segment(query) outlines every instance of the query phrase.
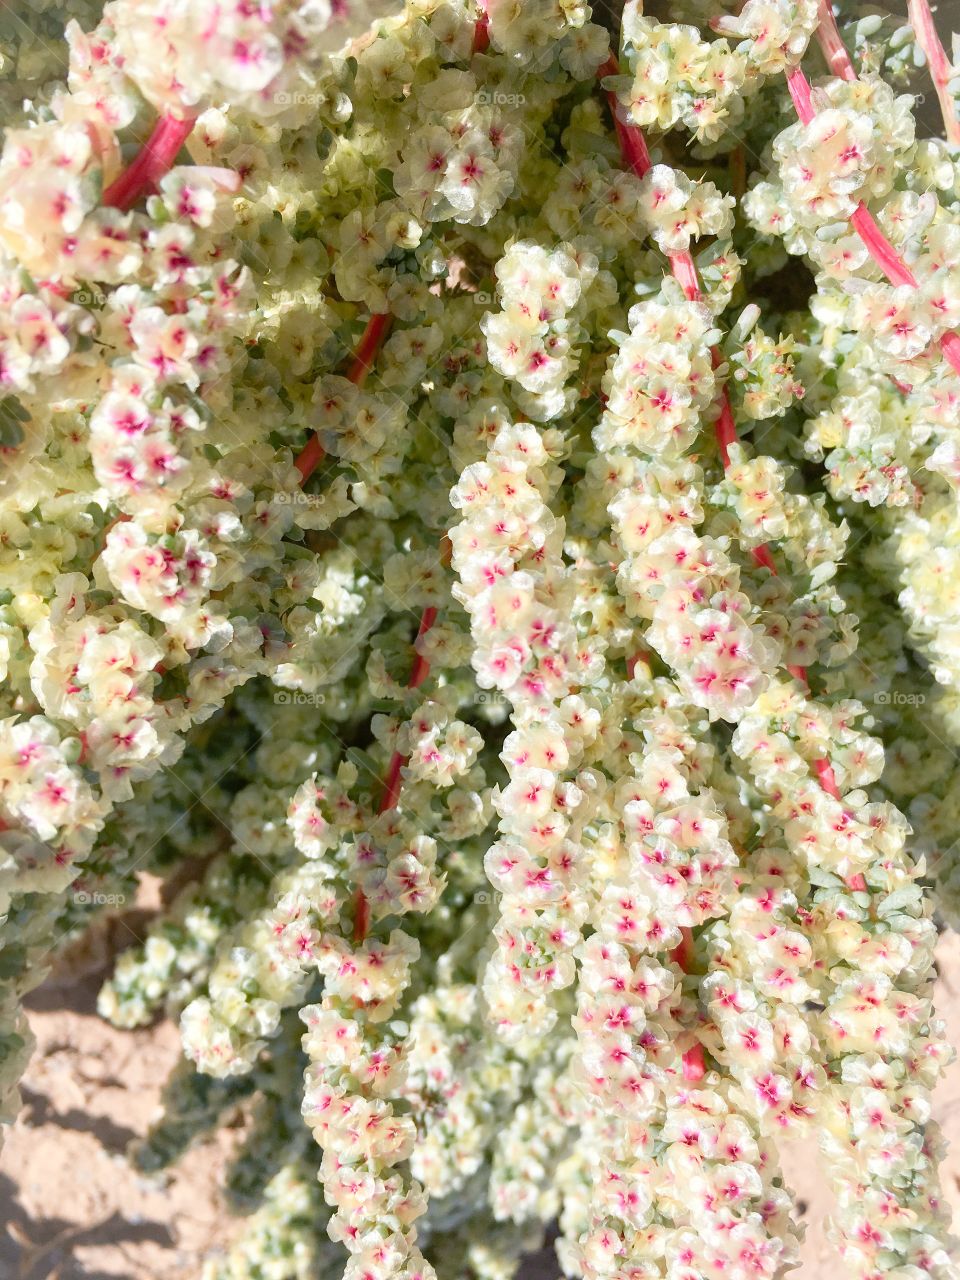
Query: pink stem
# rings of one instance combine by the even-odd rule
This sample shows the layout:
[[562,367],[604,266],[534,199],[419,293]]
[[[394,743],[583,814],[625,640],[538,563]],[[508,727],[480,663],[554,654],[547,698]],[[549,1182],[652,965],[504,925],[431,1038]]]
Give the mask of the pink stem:
[[939,342],[941,352],[956,372],[960,375],[960,336],[955,332],[951,332],[942,336]]
[[[823,789],[833,798],[838,800],[841,798],[839,789],[831,762],[826,758],[819,758],[814,763],[814,768]],[[863,873],[855,873],[845,878],[845,882],[849,888],[855,891],[864,891],[868,887]]]
[[831,762],[826,758],[820,758],[814,762],[814,767],[821,785],[828,794],[835,799],[840,799],[840,794]]
[[[862,202],[851,216],[851,223],[875,260],[892,284],[916,287],[918,282],[909,267],[880,229],[875,219]],[[960,374],[960,336],[953,331],[941,336],[938,344],[943,356],[956,372]]]
[[[622,119],[618,99],[613,91],[605,91],[615,127],[622,158],[627,167],[641,179],[651,168],[650,156],[642,130]],[[671,271],[689,301],[699,301],[702,295],[695,263],[689,251],[668,254]],[[729,465],[729,446],[737,441],[736,427],[726,385],[720,390],[720,411],[716,426],[716,434],[724,469]],[[612,55],[597,71],[598,79],[617,74],[619,69],[616,58]],[[718,350],[712,352],[714,368],[723,362]]]
[[889,280],[895,285],[917,286],[917,280],[907,265],[881,230],[869,210],[861,202],[850,217],[851,224],[874,259]]
[[857,80],[857,74],[839,31],[830,0],[818,0],[819,23],[816,35],[822,51],[831,73],[839,78],[849,81]]
[[[649,152],[641,130],[621,120],[616,94],[608,91],[607,96],[614,122],[623,161],[639,177],[644,177],[651,167]],[[715,430],[724,470],[730,465],[729,447],[737,441],[736,426],[726,386],[720,391],[720,410]],[[672,273],[690,301],[698,301],[702,296],[695,263],[689,251],[668,254]],[[702,1044],[696,1043],[682,1054],[682,1070],[684,1081],[697,1084],[706,1074],[705,1054]],[[694,942],[691,928],[682,928],[680,944],[671,952],[671,957],[685,973],[691,972],[694,956]],[[752,552],[756,562],[776,574],[776,569],[771,553],[765,545]],[[613,56],[598,71],[598,77],[617,74],[618,64]],[[790,667],[791,673],[806,682],[806,671],[802,668]],[[715,348],[712,353],[714,368],[723,362],[721,353]],[[632,679],[636,658],[628,661],[628,673]],[[809,87],[802,77],[805,99],[809,103]],[[814,115],[810,105],[810,119]]]
[[706,1073],[705,1056],[702,1044],[698,1043],[686,1050],[682,1056],[682,1072],[684,1080],[689,1083],[695,1084],[702,1080]]
[[700,301],[702,296],[695,264],[691,254],[687,251],[668,254],[672,273],[681,286],[687,299],[691,301]]
[[[652,167],[650,156],[642,131],[624,121],[621,114],[619,101],[615,92],[607,90],[605,91],[617,136],[622,158],[627,167],[639,178],[645,177]],[[616,58],[613,54],[597,71],[597,78],[601,79],[619,73],[619,66]]]
[[815,116],[810,85],[800,66],[796,66],[787,74],[787,82],[792,101],[798,117],[804,125],[809,124]]
[[[649,153],[641,130],[621,119],[616,94],[607,90],[607,96],[617,135],[623,160],[633,172],[642,178],[651,168]],[[727,388],[724,384],[720,389],[719,413],[715,427],[715,434],[723,468],[727,470],[730,464],[730,447],[738,441],[738,435]],[[679,252],[668,255],[672,273],[680,284],[688,300],[698,301],[702,296],[695,263],[690,252]],[[810,87],[802,71],[797,70],[788,79],[797,109],[811,119],[814,113],[811,100]],[[762,544],[751,551],[755,563],[777,576],[777,569],[769,548]],[[598,78],[618,74],[618,63],[612,55],[598,70]],[[805,685],[809,684],[804,667],[788,664],[787,671]],[[712,352],[712,363],[716,369],[722,362],[721,352],[715,347]],[[633,669],[628,661],[628,675],[633,679]]]
[[936,29],[928,0],[908,0],[907,6],[909,20],[917,40],[926,57],[939,102],[947,141],[953,145],[960,145],[960,121],[957,116],[956,107],[949,85],[953,70]]
[[157,183],[172,167],[179,152],[194,126],[195,119],[181,119],[165,113],[156,122],[149,138],[126,170],[102,193],[102,205],[128,211],[145,195],[155,190]]
[[[621,119],[616,93],[607,90],[607,95],[624,163],[642,179],[651,167],[649,153],[641,130]],[[720,391],[720,411],[714,429],[722,463],[725,470],[730,466],[730,447],[738,441],[738,435],[727,388],[724,384]],[[702,297],[695,263],[689,251],[668,254],[672,273],[681,285],[687,298],[693,302]],[[815,115],[809,84],[801,69],[795,68],[788,76],[788,85],[798,113],[805,124]],[[776,575],[777,569],[769,548],[762,544],[751,552],[754,562]],[[618,74],[617,60],[612,57],[598,69],[598,78]],[[790,674],[804,685],[809,685],[806,668],[791,664],[786,668]],[[714,369],[722,363],[721,353],[714,347],[712,358]],[[960,339],[957,340],[957,354],[960,358]],[[628,664],[631,679],[633,673]]]
[[[720,412],[715,425],[715,433],[723,467],[727,470],[730,464],[729,448],[738,441],[736,426],[726,386],[721,387],[720,402]],[[714,348],[712,352],[712,362],[715,369],[723,360],[718,349]]]

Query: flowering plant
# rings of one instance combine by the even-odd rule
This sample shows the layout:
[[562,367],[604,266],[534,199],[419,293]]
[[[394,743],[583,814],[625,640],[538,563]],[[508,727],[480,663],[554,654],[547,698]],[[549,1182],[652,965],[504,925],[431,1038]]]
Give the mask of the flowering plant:
[[[805,1130],[818,1135],[834,1197],[833,1240],[850,1275],[914,1280],[955,1274],[929,1097],[950,1052],[931,1003],[935,910],[956,921],[960,719],[960,85],[924,0],[910,0],[908,24],[819,0],[679,1],[664,22],[628,0],[617,38],[578,0],[410,0],[402,10],[314,0],[12,0],[0,31],[6,131],[0,156],[0,666],[0,1119],[11,1119],[30,1040],[21,1000],[100,905],[130,896],[146,870],[170,881],[169,901],[102,988],[100,1012],[130,1028],[166,1011],[179,1018],[186,1060],[167,1085],[165,1115],[132,1155],[152,1171],[239,1104],[251,1120],[228,1183],[246,1227],[206,1280],[303,1279],[343,1265],[350,1280],[508,1277],[555,1219],[564,1273],[587,1280],[773,1280],[796,1261],[799,1229],[777,1144]],[[909,86],[927,62],[946,136],[918,138]]]

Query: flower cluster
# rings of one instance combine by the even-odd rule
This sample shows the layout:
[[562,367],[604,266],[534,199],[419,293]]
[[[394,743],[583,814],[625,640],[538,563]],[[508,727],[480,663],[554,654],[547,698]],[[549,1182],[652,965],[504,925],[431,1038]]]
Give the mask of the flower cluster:
[[575,253],[572,246],[562,246],[549,253],[536,244],[521,241],[510,245],[496,267],[498,293],[502,309],[499,313],[487,313],[480,324],[487,343],[488,359],[497,371],[530,395],[517,400],[539,421],[552,419],[570,407],[578,392],[564,386],[577,368],[575,345],[578,331],[578,311],[584,310],[583,299],[597,273],[598,263],[593,254]]
[[496,689],[510,701],[513,727],[501,752],[509,780],[495,797],[502,839],[489,850],[485,864],[492,883],[502,896],[497,952],[487,970],[483,987],[493,1018],[512,1039],[549,1032],[557,1017],[555,994],[571,984],[575,974],[572,953],[586,909],[583,831],[599,798],[603,782],[594,771],[579,769],[601,722],[599,708],[580,691],[599,680],[603,671],[603,651],[594,643],[582,644],[571,619],[577,575],[562,560],[563,526],[547,505],[561,473],[534,427],[506,425],[499,430],[485,461],[467,466],[450,498],[465,518],[450,531],[454,566],[461,580],[455,591],[470,615],[474,642],[473,664],[480,686]]

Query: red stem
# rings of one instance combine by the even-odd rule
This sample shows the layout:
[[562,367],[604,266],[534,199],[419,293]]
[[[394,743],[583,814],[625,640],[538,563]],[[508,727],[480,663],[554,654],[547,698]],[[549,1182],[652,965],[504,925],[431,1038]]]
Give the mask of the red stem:
[[694,943],[692,929],[684,926],[681,930],[681,941],[670,953],[670,957],[682,970],[686,974],[691,973],[694,959]]
[[691,254],[687,251],[672,253],[668,255],[672,273],[682,288],[686,297],[690,301],[701,301],[702,295],[695,264]]
[[[643,179],[652,167],[651,160],[644,136],[640,129],[627,123],[622,119],[619,102],[616,93],[611,90],[604,90],[613,120],[623,161],[636,176]],[[607,61],[599,67],[596,74],[598,79],[619,74],[619,63],[612,53]]]
[[925,54],[940,106],[947,141],[953,145],[960,145],[960,121],[957,116],[956,105],[949,89],[949,83],[953,70],[936,29],[931,9],[927,0],[907,0],[908,17],[919,45]]
[[[652,168],[649,152],[642,130],[622,119],[616,92],[605,90],[614,123],[623,162],[641,180]],[[689,301],[700,301],[702,297],[696,266],[692,256],[687,250],[668,254],[671,271]],[[729,446],[737,441],[736,428],[726,384],[719,391],[720,409],[715,429],[718,446],[725,470],[729,464]],[[616,58],[612,55],[598,70],[597,75],[600,79],[618,73],[619,67]],[[722,363],[722,355],[715,347],[712,352],[714,369]]]
[[486,0],[479,0],[478,7],[480,14],[476,22],[474,30],[473,53],[485,53],[490,44],[489,29],[489,16],[486,11]]
[[[390,313],[373,314],[367,323],[358,343],[346,377],[357,386],[362,385],[371,369],[377,352],[384,340],[392,321]],[[294,460],[294,464],[301,473],[301,483],[306,483],[326,454],[318,434],[314,433]]]
[[[715,426],[715,434],[723,466],[726,472],[730,464],[729,448],[738,441],[736,426],[726,386],[721,387],[720,410]],[[715,369],[722,361],[722,357],[718,349],[714,348],[712,352],[712,362]]]
[[[382,814],[395,807],[401,785],[401,771],[407,758],[395,750],[389,762],[378,812]],[[356,893],[355,918],[353,941],[357,945],[365,939],[370,920],[369,903],[361,888]],[[429,663],[415,650],[414,664],[407,685],[408,689],[417,689],[429,675]],[[430,605],[423,610],[416,640],[422,639],[430,630],[436,621],[437,608]]]
[[831,762],[825,758],[816,759],[814,767],[821,785],[825,791],[835,799],[840,799],[840,794]]
[[873,216],[861,201],[851,216],[850,222],[874,259],[892,284],[917,287],[917,280],[907,265],[880,229]]
[[[684,1080],[689,1083],[697,1083],[702,1079],[706,1071],[704,1050],[702,1044],[697,1042],[682,1054],[682,1072]],[[694,942],[692,929],[684,926],[681,930],[681,942],[670,953],[670,957],[686,975],[693,971],[694,953]]]
[[305,483],[313,473],[325,455],[325,451],[318,434],[314,433],[295,459],[294,464],[301,473],[301,484]]
[[144,196],[154,191],[159,180],[171,169],[180,150],[194,127],[195,119],[181,119],[165,113],[157,119],[150,136],[130,165],[102,194],[102,205],[127,212]]
[[[415,658],[408,684],[409,689],[416,689],[422,684],[429,674],[429,663],[415,649]],[[417,635],[417,641],[421,640],[430,630],[436,621],[437,613],[437,608],[433,606],[427,606],[423,611]]]
[[[916,281],[909,269],[883,234],[862,202],[850,220],[867,247],[893,284],[907,283],[916,286]],[[641,130],[621,120],[617,95],[609,89],[606,93],[613,118],[623,161],[638,177],[643,178],[651,167],[649,152]],[[835,75],[847,80],[856,80],[856,73],[841,38],[828,0],[818,0],[821,20],[818,36],[829,66]],[[737,441],[736,425],[725,385],[721,390],[720,411],[716,425],[716,438],[724,470],[729,467],[729,447]],[[815,114],[810,85],[801,69],[797,66],[787,74],[788,87],[798,116],[803,124],[810,124]],[[689,253],[669,254],[671,270],[689,300],[699,300],[701,293],[695,265]],[[705,1074],[703,1045],[697,1044],[683,1054],[683,1076],[688,1082],[697,1083]],[[682,929],[682,943],[670,954],[685,973],[689,973],[693,957],[693,937],[691,929]],[[814,766],[822,787],[836,799],[841,798],[831,762],[821,757]],[[960,372],[960,336],[950,333],[940,340],[945,358]],[[752,551],[755,562],[776,575],[777,570],[769,549],[761,545]],[[618,73],[618,61],[612,56],[597,72],[599,78]],[[804,685],[808,684],[806,668],[790,664],[787,671]],[[866,889],[866,881],[861,873],[847,878],[847,884],[854,889]],[[719,351],[715,348],[712,354],[715,368],[723,361]]]
[[[389,313],[372,315],[358,343],[346,377],[357,386],[361,385],[372,367],[375,356],[390,326],[392,317]],[[315,432],[294,461],[301,475],[301,483],[305,483],[326,454],[318,436]],[[354,921],[352,939],[356,947],[365,940],[369,929],[371,913],[369,901],[362,888],[358,887],[354,896]],[[379,807],[380,814],[394,806],[400,783],[400,771],[404,761],[397,752],[389,763],[383,795]],[[425,679],[430,668],[417,654],[410,685],[415,688]],[[436,616],[436,609],[430,608],[423,612],[418,638],[428,631]]]
[[355,895],[354,912],[353,943],[357,945],[361,944],[366,937],[370,922],[370,909],[369,902],[362,889],[358,888]]
[[[379,808],[380,814],[395,806],[400,784],[400,772],[407,759],[398,752],[394,752],[389,763],[384,791]],[[416,689],[424,682],[429,673],[429,663],[414,648],[414,663],[407,684],[407,689]],[[417,636],[417,641],[423,638],[434,625],[437,615],[437,607],[429,606],[423,610]]]
[[362,385],[371,369],[377,352],[384,341],[392,321],[391,313],[380,313],[372,316],[368,322],[357,346],[354,359],[346,375],[349,381],[358,386]]

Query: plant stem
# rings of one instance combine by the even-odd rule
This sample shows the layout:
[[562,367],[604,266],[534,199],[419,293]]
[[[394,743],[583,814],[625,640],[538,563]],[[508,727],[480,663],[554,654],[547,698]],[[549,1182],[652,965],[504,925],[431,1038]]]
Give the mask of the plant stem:
[[346,375],[349,380],[358,386],[362,385],[372,367],[375,355],[384,341],[392,321],[391,313],[374,314],[367,325],[358,344],[353,361]]
[[908,17],[917,40],[926,57],[940,106],[947,141],[953,146],[960,146],[960,122],[957,115],[956,104],[949,89],[949,83],[953,70],[935,26],[931,9],[928,0],[907,0]]
[[[374,314],[368,322],[358,343],[346,377],[357,386],[362,385],[371,369],[377,352],[382,344],[392,321],[390,313]],[[301,483],[306,483],[326,454],[318,436],[315,432],[295,459],[294,464],[301,473]]]
[[857,80],[857,74],[839,31],[830,0],[818,0],[818,10],[819,22],[816,35],[825,59],[832,74],[847,81]]
[[[395,751],[390,760],[387,770],[382,797],[377,812],[382,814],[395,807],[401,784],[401,770],[407,759],[400,753]],[[360,944],[366,937],[370,919],[369,903],[362,889],[357,888],[355,899],[353,944]],[[415,655],[411,674],[407,684],[407,689],[417,689],[429,675],[429,663],[414,649]],[[423,610],[417,636],[418,641],[428,633],[436,621],[437,608],[429,605]]]
[[486,0],[478,0],[479,17],[476,22],[474,30],[473,53],[484,53],[489,47],[490,42],[489,31],[489,17],[486,10]]
[[131,163],[103,193],[101,204],[127,212],[144,196],[154,191],[159,180],[171,169],[182,146],[193,129],[195,122],[192,118],[182,119],[165,113],[158,118],[148,139]]
[[[367,323],[358,343],[346,377],[357,386],[362,385],[373,365],[376,354],[383,342],[393,317],[388,313],[373,314]],[[305,483],[325,456],[325,450],[315,432],[296,458],[294,464],[301,473],[301,483]],[[400,772],[405,759],[396,751],[389,764],[378,812],[382,813],[395,806],[400,784]],[[354,921],[352,937],[354,945],[360,945],[366,938],[370,923],[370,905],[363,889],[358,887],[354,896]],[[430,665],[416,652],[408,688],[416,688],[426,679]],[[424,610],[418,633],[418,639],[426,634],[435,621],[437,610],[431,607]]]

